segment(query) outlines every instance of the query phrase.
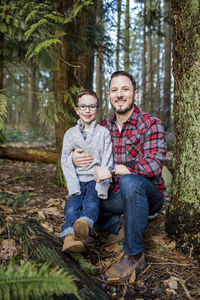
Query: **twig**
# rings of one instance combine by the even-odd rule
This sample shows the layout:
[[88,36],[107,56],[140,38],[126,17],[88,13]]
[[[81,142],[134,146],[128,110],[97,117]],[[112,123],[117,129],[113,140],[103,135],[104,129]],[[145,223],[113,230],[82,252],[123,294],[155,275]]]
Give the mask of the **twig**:
[[15,181],[19,179],[23,179],[22,178],[26,179],[28,178],[23,176],[25,175],[21,176],[20,176],[13,178],[14,177],[3,180],[3,182],[8,182],[6,183],[10,182]]
[[152,265],[170,265],[185,266],[190,266],[191,268],[195,268],[196,269],[200,267],[191,266],[193,265],[191,264],[186,264],[172,263],[151,263],[153,262],[149,263]]

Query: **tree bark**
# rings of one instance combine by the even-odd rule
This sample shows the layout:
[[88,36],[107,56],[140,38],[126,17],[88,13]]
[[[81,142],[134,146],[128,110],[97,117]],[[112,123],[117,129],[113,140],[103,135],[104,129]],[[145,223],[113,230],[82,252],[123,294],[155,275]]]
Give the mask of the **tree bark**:
[[[54,73],[54,90],[56,103],[58,108],[57,115],[57,119],[55,127],[56,137],[56,145],[58,156],[56,171],[54,178],[54,182],[59,185],[64,185],[64,180],[60,163],[60,159],[62,148],[63,137],[66,131],[66,130],[75,125],[75,113],[73,107],[73,101],[75,105],[75,97],[77,96],[72,94],[71,100],[66,96],[70,94],[70,89],[75,86],[81,88],[92,88],[93,65],[94,55],[94,48],[91,44],[94,40],[92,27],[95,23],[95,19],[94,10],[87,8],[80,13],[72,22],[66,24],[65,29],[66,34],[62,39],[62,45],[55,49],[55,54],[57,66],[57,69]],[[73,0],[66,1],[62,0],[57,5],[57,10],[62,14],[66,12],[73,4]],[[63,117],[63,112],[68,117],[66,118]]]
[[116,71],[118,71],[120,67],[120,50],[121,46],[120,48],[121,34],[121,0],[118,0],[117,5],[117,16],[118,20],[117,25],[117,36],[116,53]]
[[170,14],[171,8],[170,0],[165,0],[164,3],[164,16],[165,16],[164,20],[164,24],[165,44],[164,67],[164,95],[163,99],[162,120],[166,131],[167,130],[171,127],[171,18]]
[[151,12],[151,0],[147,0],[147,22],[148,26],[147,43],[147,99],[145,107],[147,112],[152,113],[153,108],[152,107],[152,102],[153,84],[152,79],[153,75],[152,68],[152,30],[151,25],[152,27]]
[[142,101],[141,106],[144,111],[146,110],[147,92],[146,81],[147,76],[146,75],[147,71],[146,64],[146,54],[147,50],[146,39],[146,32],[147,22],[146,9],[147,11],[146,5],[146,1],[144,1],[144,8],[143,25],[143,42],[142,59]]
[[124,45],[125,46],[124,53],[124,67],[125,71],[130,72],[130,60],[129,56],[130,48],[130,36],[129,32],[130,28],[130,1],[128,0],[126,0],[126,4],[125,19],[125,28]]
[[51,163],[55,164],[56,162],[57,156],[56,152],[50,151],[44,149],[32,148],[24,148],[22,147],[18,148],[11,146],[0,145],[0,158],[12,159],[13,160],[28,161],[33,162],[40,161],[40,162],[48,164]]
[[[78,265],[69,254],[61,252],[62,245],[54,238],[45,231],[40,225],[40,224],[33,219],[30,219],[24,222],[10,223],[7,226],[9,227],[11,235],[15,236],[16,239],[20,239],[24,250],[28,257],[38,263],[48,263],[52,268],[57,267],[61,268],[69,274],[73,276],[78,289],[79,296],[85,300],[109,300],[110,298],[98,285],[94,280],[83,271],[82,271]],[[75,300],[78,298],[74,295],[69,294],[53,298],[59,300]]]
[[161,99],[160,96],[160,53],[161,35],[161,13],[160,0],[158,0],[157,4],[158,16],[157,36],[156,47],[156,65],[155,69],[156,75],[156,82],[155,99],[153,113],[156,117],[160,118]]
[[175,135],[173,185],[173,192],[172,201],[167,215],[166,226],[167,232],[176,239],[177,246],[185,253],[189,254],[200,261],[200,187],[200,114],[200,103],[199,99],[200,91],[200,38],[199,34],[200,30],[199,11],[200,7],[199,0],[171,0],[172,10],[173,34],[173,69],[175,85],[174,88],[174,129]]

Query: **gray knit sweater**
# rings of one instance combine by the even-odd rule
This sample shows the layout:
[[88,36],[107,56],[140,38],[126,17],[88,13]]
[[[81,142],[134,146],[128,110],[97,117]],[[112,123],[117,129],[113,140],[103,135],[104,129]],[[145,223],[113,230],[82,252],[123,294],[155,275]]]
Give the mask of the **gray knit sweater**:
[[[85,140],[84,139],[81,132],[78,124],[67,131],[64,136],[62,152],[61,159],[61,164],[63,172],[67,185],[69,196],[73,194],[81,194],[79,181],[87,182],[95,179],[93,175],[95,167],[100,166],[109,166],[113,164],[112,147],[111,139],[109,130],[104,127],[100,125],[96,124],[96,119],[91,124],[89,129],[87,132],[87,136]],[[87,167],[75,167],[72,160],[72,153],[76,148],[80,148],[84,149],[84,152],[92,155],[94,159],[92,163]],[[109,184],[101,183],[96,183],[96,188],[99,198],[106,199],[108,194]]]

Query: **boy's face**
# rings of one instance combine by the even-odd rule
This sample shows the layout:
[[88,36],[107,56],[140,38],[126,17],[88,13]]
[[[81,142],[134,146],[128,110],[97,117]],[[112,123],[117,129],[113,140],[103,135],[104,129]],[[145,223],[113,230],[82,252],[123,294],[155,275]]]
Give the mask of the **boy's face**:
[[[100,109],[96,107],[95,107],[95,110],[93,110],[92,110],[87,107],[86,106],[86,110],[81,110],[81,106],[84,105],[91,105],[93,108],[94,109],[94,106],[98,106],[97,105],[97,100],[94,96],[86,94],[85,94],[78,99],[78,104],[76,108],[75,106],[75,110],[77,114],[80,118],[81,120],[85,125],[86,129],[89,128],[90,125],[92,121],[96,119],[97,114]],[[79,107],[80,105],[80,109]]]

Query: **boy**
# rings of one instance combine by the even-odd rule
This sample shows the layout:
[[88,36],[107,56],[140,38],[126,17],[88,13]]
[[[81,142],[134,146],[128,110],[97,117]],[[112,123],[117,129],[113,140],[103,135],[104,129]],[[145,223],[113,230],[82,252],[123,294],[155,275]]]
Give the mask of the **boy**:
[[[62,229],[60,237],[65,237],[62,251],[80,252],[84,252],[84,244],[98,217],[100,201],[100,199],[106,199],[108,194],[109,182],[96,183],[93,176],[94,170],[97,166],[111,166],[113,162],[111,137],[108,129],[100,125],[96,124],[96,119],[97,113],[101,110],[98,107],[98,98],[95,92],[88,90],[84,90],[77,95],[77,104],[75,110],[80,119],[78,120],[77,125],[69,129],[65,134],[63,144],[61,159],[61,164],[63,172],[67,185],[69,197],[64,209],[65,221],[64,225],[62,225]],[[72,153],[77,148],[82,148],[85,153],[91,154],[94,158],[93,162],[89,166],[83,167],[75,167],[72,161]]]

